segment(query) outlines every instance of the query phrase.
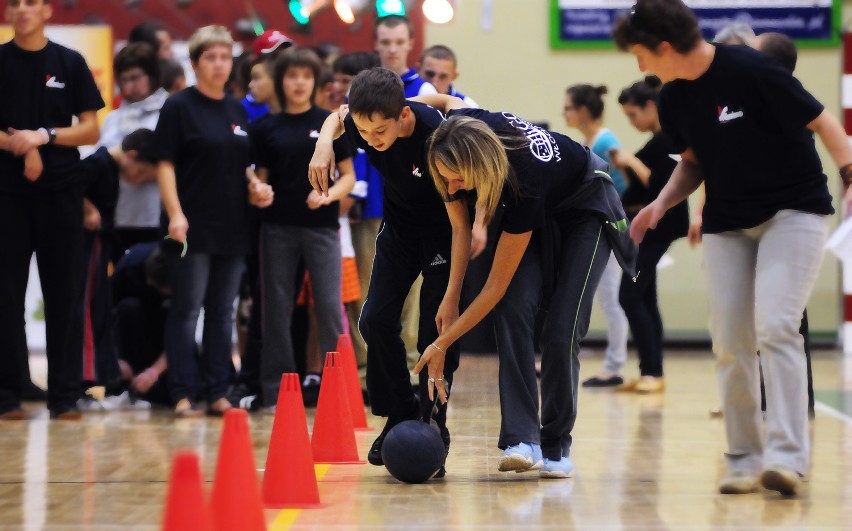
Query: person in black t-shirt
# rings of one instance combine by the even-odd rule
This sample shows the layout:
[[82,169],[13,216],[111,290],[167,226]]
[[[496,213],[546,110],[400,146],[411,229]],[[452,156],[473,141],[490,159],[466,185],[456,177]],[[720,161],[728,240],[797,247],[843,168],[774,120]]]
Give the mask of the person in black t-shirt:
[[[367,155],[370,162],[384,176],[383,222],[376,240],[376,251],[367,298],[359,322],[359,329],[368,347],[367,366],[367,387],[373,415],[388,416],[386,426],[370,448],[368,459],[372,465],[382,465],[381,446],[389,430],[400,422],[420,416],[428,420],[433,407],[428,398],[426,370],[420,372],[420,404],[411,389],[404,345],[400,336],[400,319],[406,295],[420,273],[424,279],[420,294],[420,314],[417,350],[422,353],[442,329],[458,317],[459,291],[443,297],[452,276],[457,281],[452,284],[460,287],[464,271],[451,266],[451,228],[447,212],[429,177],[425,152],[427,140],[445,118],[439,111],[421,103],[405,102],[403,83],[397,74],[383,67],[360,72],[351,83],[349,111],[345,118],[339,112],[330,114],[323,126],[309,170],[309,178],[314,189],[324,195],[328,195],[328,178],[334,162],[332,140],[346,133]],[[445,372],[448,389],[459,360],[459,349],[455,346],[448,351]],[[445,444],[449,449],[449,432],[446,427],[446,406],[438,403],[437,411],[430,416],[439,424]]]
[[[674,240],[687,235],[689,220],[687,201],[682,201],[662,218],[654,230],[649,231],[639,248],[637,259],[637,269],[640,273],[635,280],[626,275],[622,276],[619,301],[627,316],[639,358],[640,378],[624,385],[620,390],[635,391],[641,393],[661,392],[665,386],[663,375],[663,324],[657,300],[657,264]],[[659,79],[651,76],[622,90],[618,100],[632,125],[641,132],[653,132],[653,137],[634,155],[619,149],[612,154],[611,162],[629,178],[629,187],[622,197],[625,210],[630,220],[642,208],[655,199],[667,182],[677,163],[671,156],[673,149],[668,138],[661,130],[658,113]]]
[[31,255],[36,254],[45,302],[48,369],[48,407],[54,419],[80,419],[75,403],[80,393],[80,357],[76,355],[78,341],[82,341],[82,318],[78,309],[78,280],[82,249],[83,225],[82,186],[80,182],[80,158],[76,146],[95,144],[99,131],[96,113],[104,104],[88,66],[80,54],[48,40],[44,32],[46,22],[53,13],[47,0],[31,0],[26,2],[10,1],[6,6],[6,19],[14,28],[14,39],[0,47],[0,223],[3,245],[0,261],[0,340],[5,357],[3,369],[0,373],[0,419],[22,419],[26,417],[20,406],[22,365],[27,362],[24,328],[24,302]]
[[[315,191],[305,177],[322,126],[329,112],[312,105],[321,64],[315,53],[308,49],[292,48],[283,53],[276,62],[273,81],[282,112],[260,119],[252,129],[252,142],[256,157],[258,178],[270,184],[277,198],[272,205],[261,212],[261,263],[263,279],[261,291],[264,320],[261,362],[261,388],[264,407],[275,410],[282,373],[297,373],[290,323],[297,293],[294,280],[302,258],[309,274],[316,308],[320,352],[333,352],[343,328],[341,306],[341,250],[338,221],[339,201],[352,190],[355,180],[351,159],[354,149],[346,137],[336,141],[334,154],[340,176],[325,196]],[[322,359],[308,360],[307,371],[315,373],[321,372]]]
[[[499,381],[502,421],[498,446],[504,450],[498,464],[499,471],[523,471],[539,469],[542,478],[568,478],[575,468],[569,457],[576,414],[579,370],[579,342],[587,332],[594,293],[608,263],[611,251],[630,274],[636,250],[627,236],[627,221],[612,178],[606,172],[607,164],[585,147],[563,135],[540,128],[511,114],[464,108],[460,99],[449,96],[434,96],[427,99],[448,112],[448,120],[435,131],[429,143],[429,161],[432,180],[446,202],[453,229],[452,253],[455,267],[463,269],[470,252],[471,224],[467,203],[473,203],[487,226],[499,205],[503,206],[501,233],[490,274],[483,289],[458,319],[442,328],[440,336],[427,348],[415,370],[428,367],[430,398],[434,392],[443,403],[448,399],[444,377],[445,351],[493,310],[500,368]],[[539,343],[542,351],[542,407],[540,423],[535,366],[535,317],[540,308],[544,310]],[[452,274],[446,297],[458,290],[462,279]]]
[[[639,243],[648,229],[656,227],[666,210],[681,202],[704,181],[707,200],[703,209],[704,265],[708,281],[710,324],[726,423],[728,475],[720,482],[720,493],[751,493],[761,486],[790,496],[797,493],[810,462],[805,359],[798,329],[802,313],[817,277],[827,234],[827,216],[833,213],[827,180],[815,148],[813,131],[822,139],[845,181],[852,177],[852,149],[839,122],[786,70],[748,47],[713,45],[702,40],[694,14],[679,0],[641,0],[616,25],[613,36],[621,49],[628,49],[638,58],[639,68],[657,74],[665,84],[660,97],[660,116],[663,129],[682,158],[660,196],[635,216],[630,235]],[[765,439],[760,414],[757,349],[761,355],[767,402]]]
[[203,344],[208,413],[221,414],[231,407],[225,396],[231,371],[231,333],[233,326],[233,303],[237,295],[248,245],[246,221],[248,199],[259,206],[271,203],[272,193],[268,185],[255,181],[246,186],[250,157],[246,112],[241,104],[224,90],[232,65],[232,38],[223,26],[207,26],[196,31],[189,43],[190,58],[198,80],[197,84],[170,97],[162,108],[155,134],[156,151],[160,159],[158,175],[164,206],[168,216],[168,237],[184,246],[188,253],[178,256],[173,246],[171,275],[172,297],[165,338],[169,372],[169,382],[177,416],[201,414],[193,406],[197,398],[198,376],[192,358],[195,347],[195,331],[201,307],[205,309]]

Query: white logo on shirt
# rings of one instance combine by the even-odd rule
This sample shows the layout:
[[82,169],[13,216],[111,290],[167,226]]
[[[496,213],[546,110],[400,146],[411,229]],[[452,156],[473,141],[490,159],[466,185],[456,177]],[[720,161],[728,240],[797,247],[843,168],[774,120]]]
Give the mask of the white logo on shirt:
[[245,137],[248,136],[246,131],[242,130],[240,126],[238,125],[232,124],[232,128],[234,135],[239,136]]
[[505,112],[501,114],[515,127],[524,133],[530,144],[530,151],[537,159],[543,162],[549,162],[555,157],[557,161],[561,161],[559,148],[555,140],[549,132],[541,128],[523,120],[509,113]]
[[441,256],[443,255],[439,254],[438,253],[431,263],[431,266],[436,266],[448,263],[446,259]]
[[726,123],[739,118],[744,114],[742,110],[734,112],[730,112],[727,106],[722,108],[718,108],[719,118],[719,123]]
[[422,173],[420,169],[414,165],[413,164],[412,175],[418,177],[422,177]]
[[320,136],[320,135],[319,131],[315,130],[311,130],[309,133],[309,137],[312,138],[319,138]]
[[46,86],[47,88],[64,89],[65,87],[65,83],[59,82],[57,81],[55,76],[47,75]]

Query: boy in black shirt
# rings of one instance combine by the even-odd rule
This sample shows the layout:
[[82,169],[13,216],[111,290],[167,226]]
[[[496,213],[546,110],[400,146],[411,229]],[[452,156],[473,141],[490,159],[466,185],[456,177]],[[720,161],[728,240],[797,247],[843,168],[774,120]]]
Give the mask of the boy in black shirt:
[[[78,280],[83,238],[83,208],[78,146],[95,144],[100,136],[96,113],[104,104],[90,71],[80,54],[48,40],[44,32],[45,24],[53,12],[47,0],[7,0],[6,17],[16,31],[13,40],[0,47],[0,224],[4,249],[0,257],[0,343],[6,363],[0,374],[0,419],[22,419],[26,417],[20,406],[20,364],[27,361],[17,353],[23,352],[24,302],[31,254],[35,251],[44,295],[47,332],[48,382],[48,407],[53,418],[73,420],[81,418],[75,404],[80,392],[80,361],[75,343],[83,332],[78,307]],[[75,115],[79,122],[72,126]]]
[[[787,495],[796,494],[809,467],[809,442],[807,418],[806,363],[798,324],[818,273],[827,229],[826,216],[833,213],[826,177],[815,149],[812,131],[821,137],[845,181],[852,175],[852,151],[842,128],[787,70],[748,48],[709,44],[702,40],[694,14],[679,0],[639,0],[628,16],[618,21],[613,36],[621,49],[628,49],[637,57],[640,70],[654,72],[666,84],[661,93],[660,116],[663,129],[683,158],[657,199],[641,211],[632,222],[631,236],[640,242],[648,228],[654,228],[666,210],[681,202],[704,181],[706,196],[703,225],[711,334],[723,404],[728,444],[728,474],[719,485],[720,492],[734,494],[756,491],[759,484]],[[760,412],[757,350],[760,350],[767,397],[765,444]]]
[[[384,430],[372,445],[368,458],[371,464],[382,465],[381,446],[388,431],[401,421],[415,418],[419,415],[428,420],[432,409],[426,386],[426,370],[420,373],[420,408],[410,388],[405,348],[400,336],[400,318],[404,301],[412,284],[422,271],[424,279],[421,291],[418,351],[422,353],[442,329],[458,319],[458,292],[442,300],[451,276],[463,277],[464,270],[450,268],[452,232],[446,209],[430,180],[425,155],[427,139],[443,120],[443,115],[429,106],[405,100],[403,85],[398,75],[384,68],[376,68],[359,73],[351,84],[349,114],[345,118],[336,113],[331,114],[323,126],[309,171],[312,187],[327,196],[329,169],[333,170],[332,140],[346,132],[357,146],[366,151],[370,161],[384,177],[384,220],[376,241],[376,252],[367,299],[358,325],[368,347],[367,386],[374,415],[389,417]],[[459,360],[458,346],[448,349],[444,376],[448,389]],[[438,412],[432,415],[440,424],[445,443],[449,448],[449,433],[446,429],[446,405],[439,405]]]

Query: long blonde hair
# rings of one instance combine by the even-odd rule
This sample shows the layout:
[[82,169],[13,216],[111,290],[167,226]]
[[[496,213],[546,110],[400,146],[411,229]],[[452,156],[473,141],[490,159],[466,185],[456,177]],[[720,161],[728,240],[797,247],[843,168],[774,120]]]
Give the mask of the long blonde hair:
[[513,149],[517,139],[511,138],[503,139],[496,134],[483,121],[467,116],[453,116],[441,124],[433,133],[428,143],[428,157],[430,174],[439,193],[445,201],[450,199],[447,182],[443,178],[435,165],[439,162],[448,169],[462,177],[466,189],[474,188],[477,192],[477,207],[482,213],[485,224],[489,223],[493,217],[501,200],[504,187],[507,183],[516,196],[520,190],[508,160],[506,149]]

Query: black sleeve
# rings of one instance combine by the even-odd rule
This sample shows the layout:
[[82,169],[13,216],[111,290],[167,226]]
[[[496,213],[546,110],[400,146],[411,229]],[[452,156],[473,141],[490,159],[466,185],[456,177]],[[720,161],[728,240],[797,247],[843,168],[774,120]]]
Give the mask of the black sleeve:
[[447,113],[447,118],[450,118],[451,116],[460,115],[467,116],[485,121],[487,122],[486,117],[494,113],[481,108],[461,108],[452,110]]
[[335,158],[335,161],[339,161],[351,158],[354,156],[357,151],[349,135],[342,135],[334,141],[333,146]]
[[265,130],[257,120],[248,125],[248,131],[250,143],[250,160],[256,167],[269,169],[268,149],[266,140]]
[[79,116],[81,113],[89,111],[97,111],[106,106],[102,98],[91,71],[86,63],[84,58],[78,53],[74,52],[72,67],[72,71],[75,78],[73,85],[75,88],[72,114]]
[[343,122],[346,135],[348,135],[351,142],[358,148],[365,149],[369,147],[368,143],[363,138],[358,131],[350,114],[348,114]]
[[798,132],[823,112],[824,106],[805,89],[799,80],[781,66],[772,61],[766,61],[759,70],[754,68],[752,81],[760,107],[767,118],[774,121],[786,132]]
[[154,136],[154,151],[158,160],[163,160],[175,163],[178,151],[182,142],[181,126],[179,112],[179,106],[174,97],[174,95],[166,100],[161,110]]
[[659,116],[663,132],[667,135],[673,150],[673,153],[680,154],[686,151],[689,147],[679,128],[680,124],[674,118],[683,110],[677,109],[677,99],[670,87],[664,86],[660,95]]
[[545,212],[545,195],[542,181],[535,172],[529,172],[517,173],[518,168],[513,166],[516,178],[520,184],[520,192],[518,197],[511,197],[507,191],[508,187],[504,187],[504,198],[508,197],[504,202],[505,206],[501,229],[505,232],[513,234],[520,234],[532,231],[542,225]]

